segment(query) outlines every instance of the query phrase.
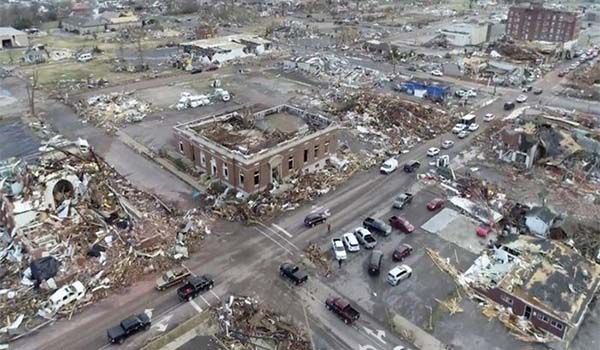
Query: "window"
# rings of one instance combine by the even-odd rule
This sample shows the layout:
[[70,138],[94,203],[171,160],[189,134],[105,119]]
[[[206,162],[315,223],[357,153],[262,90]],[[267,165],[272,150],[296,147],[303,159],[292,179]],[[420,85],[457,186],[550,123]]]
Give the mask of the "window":
[[201,151],[200,150],[201,164],[204,168],[206,165],[206,161],[205,154]]
[[514,304],[513,303],[513,302],[512,298],[509,297],[505,295],[502,295],[501,298],[501,300],[510,305]]
[[327,140],[324,144],[324,154],[329,154],[330,151],[329,150],[330,142],[328,141]]
[[546,323],[550,322],[549,321],[549,319],[546,315],[539,313],[537,316],[538,319]]
[[551,325],[556,328],[560,330],[564,329],[562,324],[558,322],[553,320],[553,321],[550,322]]
[[308,151],[306,148],[304,151],[304,163],[307,163],[308,161]]
[[254,185],[257,186],[260,184],[260,176],[259,171],[255,171],[254,174]]
[[319,145],[315,145],[314,148],[314,158],[318,158],[319,150]]
[[225,164],[223,164],[223,169],[222,167],[223,175],[228,181],[229,176],[228,171],[228,166]]
[[179,149],[180,153],[182,153],[183,155],[184,151],[183,142],[179,142]]
[[288,170],[292,170],[294,167],[294,156],[289,156],[288,161]]
[[244,174],[240,172],[239,176],[239,180],[240,184],[242,184],[243,186],[244,182]]

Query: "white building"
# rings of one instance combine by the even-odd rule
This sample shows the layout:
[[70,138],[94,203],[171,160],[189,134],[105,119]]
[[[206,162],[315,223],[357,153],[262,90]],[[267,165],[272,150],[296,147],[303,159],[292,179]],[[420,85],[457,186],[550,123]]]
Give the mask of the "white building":
[[258,56],[270,50],[272,45],[270,41],[257,36],[249,35],[240,34],[221,37],[197,40],[180,44],[184,51],[191,54],[195,60],[205,63],[221,63],[235,59],[251,56]]
[[488,24],[462,23],[458,24],[452,24],[439,32],[446,37],[450,45],[457,46],[461,46],[478,45],[487,41],[488,40],[489,26]]

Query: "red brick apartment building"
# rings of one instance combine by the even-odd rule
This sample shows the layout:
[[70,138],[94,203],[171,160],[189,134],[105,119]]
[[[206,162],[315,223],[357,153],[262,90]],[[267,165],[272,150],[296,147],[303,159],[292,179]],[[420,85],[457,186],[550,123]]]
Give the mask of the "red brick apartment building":
[[514,39],[521,40],[542,41],[563,43],[577,39],[580,28],[580,17],[578,13],[546,8],[544,8],[542,2],[532,2],[527,6],[514,6],[509,9],[508,18],[506,29],[506,34]]

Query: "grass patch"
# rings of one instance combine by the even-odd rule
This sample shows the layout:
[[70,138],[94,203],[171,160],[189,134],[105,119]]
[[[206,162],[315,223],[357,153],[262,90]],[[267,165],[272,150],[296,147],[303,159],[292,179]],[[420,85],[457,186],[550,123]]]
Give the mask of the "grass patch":
[[[0,50],[0,65],[7,65],[12,64],[17,65],[21,63],[22,54],[26,50],[22,49],[12,49],[10,50]],[[12,56],[13,63],[10,62]]]

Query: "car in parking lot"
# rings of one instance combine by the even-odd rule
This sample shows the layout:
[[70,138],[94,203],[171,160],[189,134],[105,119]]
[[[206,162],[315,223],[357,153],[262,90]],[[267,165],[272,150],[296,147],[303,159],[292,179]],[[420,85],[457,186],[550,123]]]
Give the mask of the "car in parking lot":
[[435,147],[432,147],[428,149],[427,154],[428,157],[433,157],[439,154],[440,153],[440,149]]
[[366,249],[371,249],[375,247],[377,243],[376,239],[373,236],[368,230],[362,227],[361,227],[354,229],[354,234],[357,239],[361,245],[362,244]]
[[279,271],[281,276],[289,279],[297,285],[299,285],[306,282],[309,276],[298,266],[291,263],[284,263],[280,265]]
[[335,259],[338,260],[346,260],[347,256],[342,239],[338,238],[332,238],[331,243],[332,243],[332,247],[334,254]]
[[477,97],[477,93],[476,91],[471,89],[471,90],[466,91],[465,94],[466,97]]
[[489,122],[494,120],[495,119],[495,115],[491,113],[487,113],[484,117],[484,119],[483,117],[484,122]]
[[410,193],[406,192],[397,196],[393,203],[393,208],[400,209],[402,209],[412,201],[413,195]]
[[412,270],[409,266],[405,265],[399,265],[390,270],[386,279],[388,283],[394,286],[398,285],[400,281],[407,279],[412,276]]
[[466,125],[461,123],[457,123],[454,127],[453,126],[452,133],[457,134],[464,130],[467,126]]
[[505,102],[503,107],[505,111],[511,110],[515,108],[515,106],[514,102],[510,101],[506,102]]
[[391,233],[392,229],[393,228],[381,220],[375,218],[369,217],[367,217],[363,222],[363,226],[367,229],[372,232],[374,232],[384,235],[382,236],[387,236]]
[[519,95],[516,99],[516,102],[521,103],[523,103],[527,101],[527,95],[521,94],[523,95]]
[[464,130],[460,132],[457,136],[459,139],[463,139],[467,137],[469,135],[468,131]]
[[420,162],[419,162],[415,160],[411,160],[405,164],[403,168],[406,173],[410,173],[415,171],[416,170],[420,167]]
[[543,89],[539,88],[537,88],[533,90],[533,94],[536,95],[541,95],[543,93]]
[[381,250],[373,250],[371,253],[369,260],[368,269],[368,273],[373,276],[379,275],[380,272],[384,254]]
[[403,232],[408,233],[412,233],[415,229],[415,228],[409,221],[402,217],[398,216],[391,216],[389,220],[390,225],[394,228],[398,229]]
[[491,232],[492,231],[492,227],[488,224],[486,223],[482,223],[477,227],[476,232],[477,236],[482,238],[486,238]]
[[433,70],[432,72],[431,70],[431,75],[440,77],[444,75],[443,74],[440,70]]
[[454,146],[454,141],[450,140],[444,140],[441,145],[442,149],[448,149]]
[[393,260],[396,261],[401,261],[412,254],[413,249],[410,245],[402,243],[395,249],[392,255]]
[[445,200],[441,198],[436,198],[427,203],[427,208],[428,210],[433,211],[439,209],[443,207],[445,203]]
[[327,219],[327,215],[324,214],[326,213],[312,213],[308,215],[307,215],[304,220],[304,225],[309,227],[313,227],[318,224],[325,222]]
[[342,236],[342,240],[344,244],[344,245],[349,252],[356,252],[360,250],[360,245],[356,237],[353,233],[346,233]]
[[472,123],[474,124],[469,125],[468,129],[470,132],[474,132],[474,131],[478,130],[479,126],[477,123]]

